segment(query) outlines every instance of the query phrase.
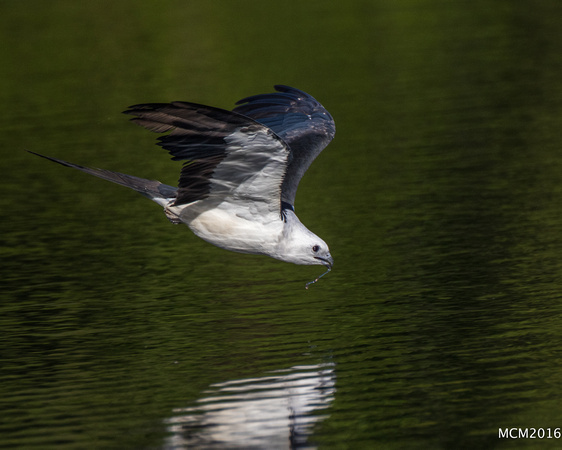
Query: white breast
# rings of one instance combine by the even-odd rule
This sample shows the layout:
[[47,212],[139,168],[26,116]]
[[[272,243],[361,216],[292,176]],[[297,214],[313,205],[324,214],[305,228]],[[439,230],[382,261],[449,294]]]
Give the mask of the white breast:
[[197,236],[210,243],[224,249],[245,253],[271,255],[276,252],[283,230],[283,221],[279,219],[265,223],[243,217],[228,209],[219,207],[200,212],[192,207],[184,208],[181,214],[181,219]]

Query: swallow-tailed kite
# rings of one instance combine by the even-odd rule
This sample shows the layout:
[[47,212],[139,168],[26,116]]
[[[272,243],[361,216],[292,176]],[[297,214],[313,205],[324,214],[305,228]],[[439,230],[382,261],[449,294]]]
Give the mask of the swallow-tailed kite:
[[313,161],[335,136],[335,123],[328,111],[310,95],[300,90],[277,84],[275,93],[256,95],[241,99],[232,111],[187,102],[151,103],[132,106],[123,113],[135,116],[132,121],[156,133],[168,133],[158,138],[158,144],[169,152],[174,160],[184,161],[177,188],[155,181],[111,171],[86,167],[42,155],[38,155],[58,163],[133,189],[162,206],[168,219],[175,224],[184,223],[200,238],[223,249],[244,253],[266,255],[276,259],[297,264],[310,265],[323,264],[330,271],[334,262],[327,244],[303,225],[295,214],[294,203],[299,181]]

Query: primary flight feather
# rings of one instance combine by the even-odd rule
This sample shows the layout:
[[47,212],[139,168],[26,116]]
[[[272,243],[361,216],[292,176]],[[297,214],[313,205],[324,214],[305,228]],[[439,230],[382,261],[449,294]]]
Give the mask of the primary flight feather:
[[242,99],[232,111],[186,102],[138,104],[123,112],[135,116],[132,121],[154,132],[166,134],[158,138],[158,143],[172,155],[172,159],[184,161],[177,188],[154,181],[106,170],[85,167],[58,159],[30,152],[58,163],[133,189],[162,206],[167,217],[172,223],[184,223],[200,238],[223,249],[245,253],[266,255],[282,261],[307,265],[322,264],[331,269],[333,261],[327,244],[303,225],[295,214],[294,204],[297,188],[301,178],[313,161],[335,136],[335,125],[331,116],[323,106],[306,92],[277,84],[275,93],[256,95]]

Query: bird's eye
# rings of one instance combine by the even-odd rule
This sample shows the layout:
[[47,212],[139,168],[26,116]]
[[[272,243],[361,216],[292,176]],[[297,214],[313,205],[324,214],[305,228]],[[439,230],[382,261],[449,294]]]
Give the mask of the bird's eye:
[[319,251],[320,247],[318,245],[314,245],[312,248],[312,249],[315,253]]

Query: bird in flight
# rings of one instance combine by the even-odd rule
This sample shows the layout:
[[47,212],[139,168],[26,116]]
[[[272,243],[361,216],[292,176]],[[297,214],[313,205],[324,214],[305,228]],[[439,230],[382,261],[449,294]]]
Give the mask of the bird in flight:
[[294,203],[298,184],[308,167],[333,138],[335,133],[335,123],[328,111],[309,94],[289,86],[275,85],[276,92],[246,97],[231,111],[189,102],[153,103],[134,105],[123,113],[134,116],[131,121],[153,132],[166,133],[158,138],[158,144],[169,152],[174,160],[184,161],[177,188],[154,181],[103,169],[89,168],[33,152],[32,153],[52,161],[135,190],[163,207],[167,218],[174,224],[185,223],[197,236],[214,245],[230,251],[268,256],[286,262],[305,265],[324,265],[328,270],[314,280],[306,284],[306,288],[332,269],[333,260],[327,244],[303,225],[295,213]]

